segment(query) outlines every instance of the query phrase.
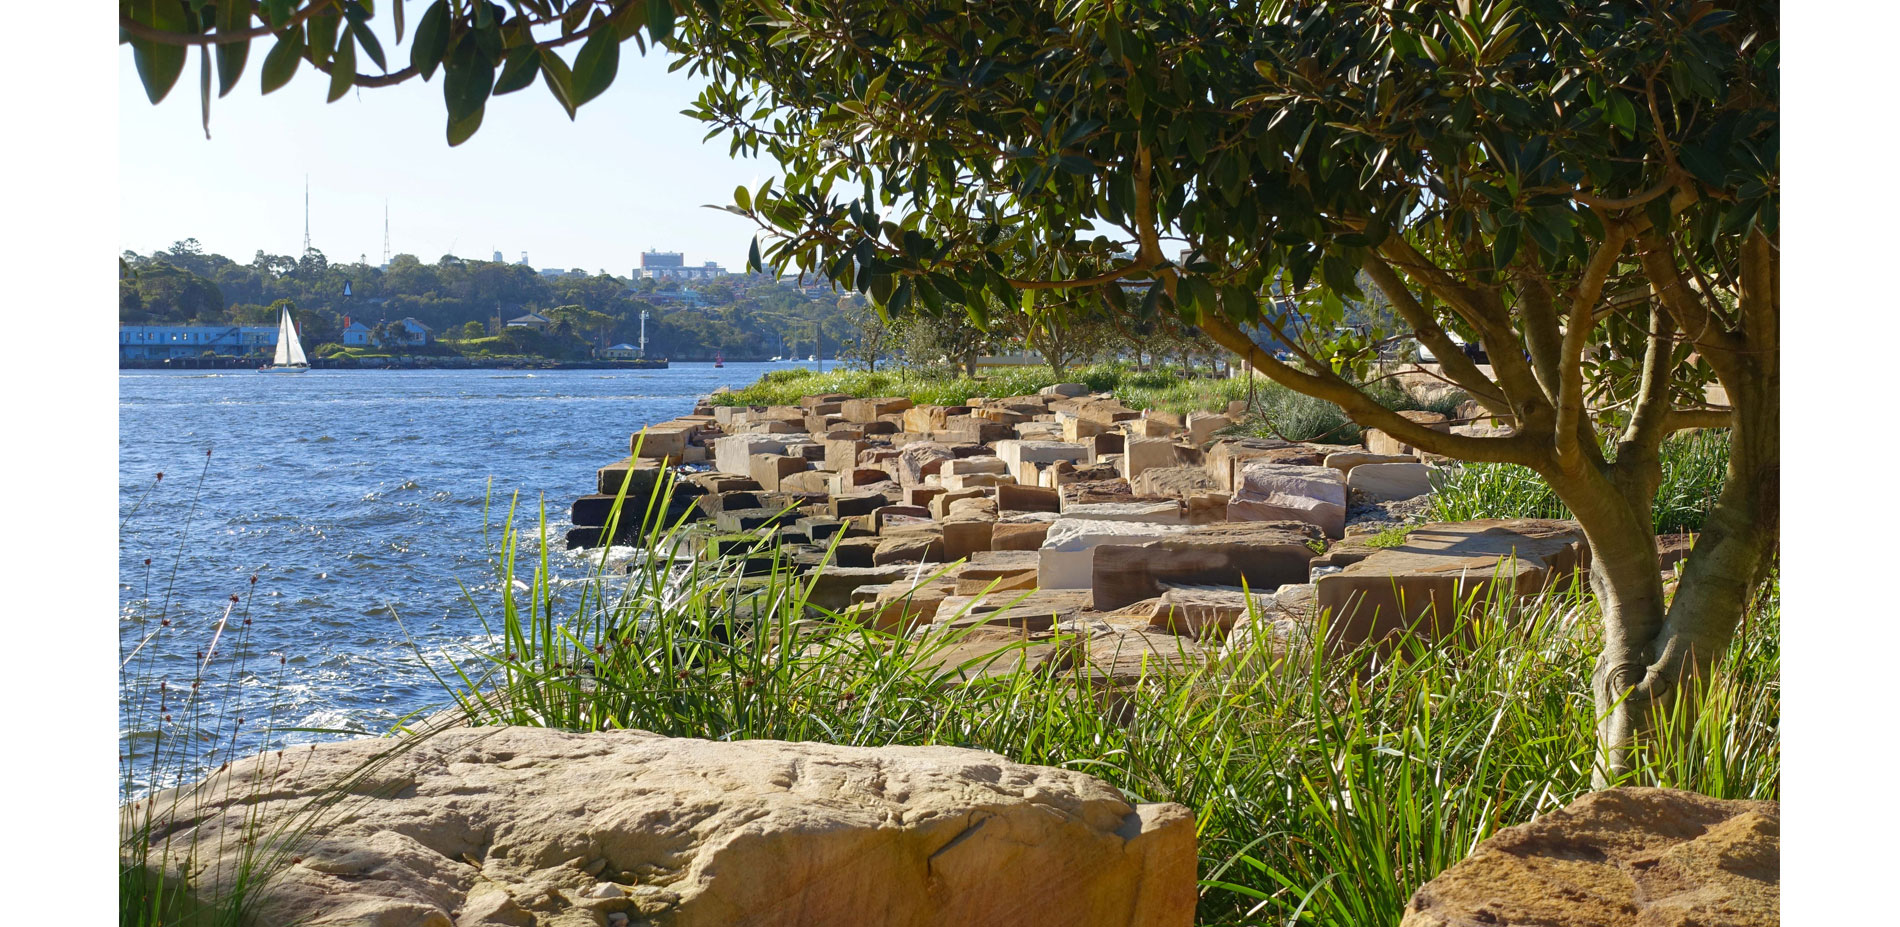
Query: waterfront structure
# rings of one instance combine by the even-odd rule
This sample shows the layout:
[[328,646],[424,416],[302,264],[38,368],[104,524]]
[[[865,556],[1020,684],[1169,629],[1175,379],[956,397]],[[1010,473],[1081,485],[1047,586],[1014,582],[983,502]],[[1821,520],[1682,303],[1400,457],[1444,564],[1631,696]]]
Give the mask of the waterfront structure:
[[198,357],[208,352],[223,356],[238,356],[254,354],[267,354],[274,350],[277,340],[277,328],[273,326],[157,326],[121,325],[120,330],[120,359],[127,360],[168,359],[178,357]]
[[600,355],[603,359],[614,360],[630,360],[637,359],[641,354],[640,349],[629,343],[620,343],[601,350]]
[[553,325],[553,320],[534,312],[530,312],[522,316],[509,320],[505,323],[507,328],[526,328],[538,331],[545,331]]
[[372,342],[372,329],[360,321],[351,321],[346,318],[346,325],[341,334],[341,343],[347,347],[362,347],[369,346]]
[[406,317],[400,321],[403,331],[401,338],[403,346],[412,347],[419,347],[426,346],[433,341],[433,328],[411,317]]

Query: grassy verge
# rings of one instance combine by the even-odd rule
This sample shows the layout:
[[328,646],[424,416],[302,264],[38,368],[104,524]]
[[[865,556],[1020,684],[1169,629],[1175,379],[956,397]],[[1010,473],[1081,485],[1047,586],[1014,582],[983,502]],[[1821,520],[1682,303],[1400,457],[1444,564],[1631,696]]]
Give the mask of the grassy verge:
[[[805,395],[840,393],[861,397],[902,396],[921,404],[958,405],[975,396],[996,397],[1032,394],[1059,381],[1081,383],[1096,391],[1110,391],[1131,409],[1152,409],[1183,414],[1193,411],[1224,411],[1231,401],[1248,401],[1251,414],[1236,429],[1240,434],[1349,445],[1360,442],[1363,432],[1338,407],[1263,379],[1186,377],[1177,370],[1137,370],[1123,365],[1103,364],[1067,371],[1060,379],[1045,368],[1004,368],[973,379],[935,369],[921,370],[897,366],[874,372],[838,369],[820,373],[803,367],[771,372],[744,388],[715,395],[711,401],[723,405],[792,405]],[[1367,387],[1375,399],[1390,408],[1449,412],[1456,399],[1423,405],[1387,380]]]
[[[450,690],[477,721],[585,730],[624,727],[702,738],[812,740],[858,745],[943,744],[991,750],[1019,761],[1081,769],[1112,783],[1136,800],[1181,802],[1199,822],[1202,924],[1392,925],[1412,891],[1500,828],[1527,821],[1590,790],[1595,716],[1585,687],[1598,646],[1594,602],[1580,589],[1523,606],[1499,600],[1468,602],[1469,641],[1461,645],[1404,644],[1406,659],[1374,663],[1365,655],[1321,660],[1312,642],[1276,649],[1264,640],[1229,658],[1189,669],[1154,667],[1136,684],[1106,690],[1085,673],[1022,671],[957,682],[961,670],[941,658],[952,637],[918,640],[884,635],[808,605],[807,583],[782,572],[746,578],[734,562],[650,558],[610,577],[605,552],[593,577],[575,587],[550,583],[545,553],[519,595],[511,582],[520,552],[511,540],[500,558],[501,598],[489,615],[502,642],[483,675],[455,677]],[[1738,637],[1697,717],[1674,722],[1680,732],[1646,748],[1631,783],[1681,787],[1723,797],[1779,797],[1778,597],[1770,590]],[[649,525],[645,551],[671,550],[668,531]]]
[[[1574,516],[1545,481],[1529,468],[1508,464],[1461,463],[1434,472],[1433,519],[1449,521],[1515,517],[1568,519]],[[1653,508],[1654,531],[1659,534],[1699,531],[1724,482],[1729,458],[1730,438],[1726,430],[1708,430],[1679,435],[1665,442],[1661,450],[1662,477]]]

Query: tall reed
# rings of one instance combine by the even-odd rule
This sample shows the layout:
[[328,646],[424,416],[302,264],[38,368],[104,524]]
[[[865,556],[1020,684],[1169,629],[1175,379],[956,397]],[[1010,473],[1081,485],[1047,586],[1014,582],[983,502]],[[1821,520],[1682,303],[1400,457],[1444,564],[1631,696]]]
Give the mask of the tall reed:
[[[990,750],[1023,762],[1072,767],[1101,777],[1137,800],[1183,802],[1199,823],[1203,923],[1393,925],[1411,892],[1497,830],[1557,808],[1589,789],[1596,719],[1585,685],[1598,647],[1595,605],[1583,584],[1524,603],[1495,597],[1464,602],[1464,636],[1440,642],[1402,640],[1402,659],[1321,653],[1318,632],[1292,645],[1257,638],[1244,651],[1210,661],[1157,661],[1136,684],[1105,691],[1095,674],[1069,669],[980,671],[987,659],[950,660],[956,634],[888,635],[811,603],[812,581],[778,567],[750,577],[741,560],[681,558],[682,528],[657,522],[648,506],[637,557],[615,574],[604,552],[585,582],[563,587],[549,571],[545,544],[532,557],[531,581],[517,593],[512,570],[527,566],[513,526],[504,536],[496,651],[485,654],[486,670],[445,679],[460,708],[476,722],[542,725],[567,729],[637,728],[675,736],[811,740],[860,745],[943,744]],[[1642,761],[1623,782],[1688,788],[1730,798],[1779,796],[1778,598],[1770,591],[1719,670],[1695,717],[1675,719],[1673,734],[1639,750]]]

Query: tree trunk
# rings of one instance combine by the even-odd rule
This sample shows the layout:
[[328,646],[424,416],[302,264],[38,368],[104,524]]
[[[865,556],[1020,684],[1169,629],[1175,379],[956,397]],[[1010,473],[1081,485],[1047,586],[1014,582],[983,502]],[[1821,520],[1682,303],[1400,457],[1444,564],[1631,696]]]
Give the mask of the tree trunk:
[[1701,687],[1729,647],[1738,626],[1773,562],[1778,536],[1778,364],[1750,361],[1753,376],[1729,386],[1733,407],[1730,462],[1722,490],[1681,570],[1677,591],[1665,610],[1653,537],[1638,544],[1631,532],[1619,531],[1607,538],[1591,532],[1592,579],[1603,613],[1605,641],[1592,677],[1592,694],[1598,714],[1600,752],[1592,782],[1598,786],[1636,767],[1635,744],[1656,732],[1659,719],[1673,714],[1693,722]]

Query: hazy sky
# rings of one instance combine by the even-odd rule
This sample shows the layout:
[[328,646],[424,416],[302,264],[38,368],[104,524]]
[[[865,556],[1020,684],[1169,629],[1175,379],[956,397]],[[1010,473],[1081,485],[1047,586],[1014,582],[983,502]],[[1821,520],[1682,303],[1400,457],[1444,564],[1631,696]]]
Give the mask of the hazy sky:
[[[129,45],[120,48],[119,107],[120,248],[146,253],[194,236],[209,250],[246,262],[256,250],[293,255],[302,249],[304,175],[309,174],[311,243],[333,261],[380,260],[383,243],[383,205],[388,200],[391,249],[432,262],[445,253],[486,260],[497,249],[512,263],[525,250],[536,267],[577,267],[626,275],[646,249],[682,251],[692,265],[713,259],[730,269],[742,269],[752,233],[749,221],[703,204],[729,204],[735,185],[755,186],[778,171],[775,162],[729,157],[723,137],[701,145],[706,126],[682,113],[699,89],[658,54],[641,57],[629,41],[614,85],[570,121],[541,83],[489,102],[481,131],[456,149],[446,146],[440,72],[428,84],[416,79],[395,87],[353,90],[334,104],[325,104],[326,78],[306,65],[289,84],[265,98],[258,91],[258,69],[269,44],[254,44],[246,73],[228,97],[213,100],[209,141],[200,127],[196,53],[172,92],[157,108],[148,103],[134,69]],[[408,58],[383,35],[393,67]]]

